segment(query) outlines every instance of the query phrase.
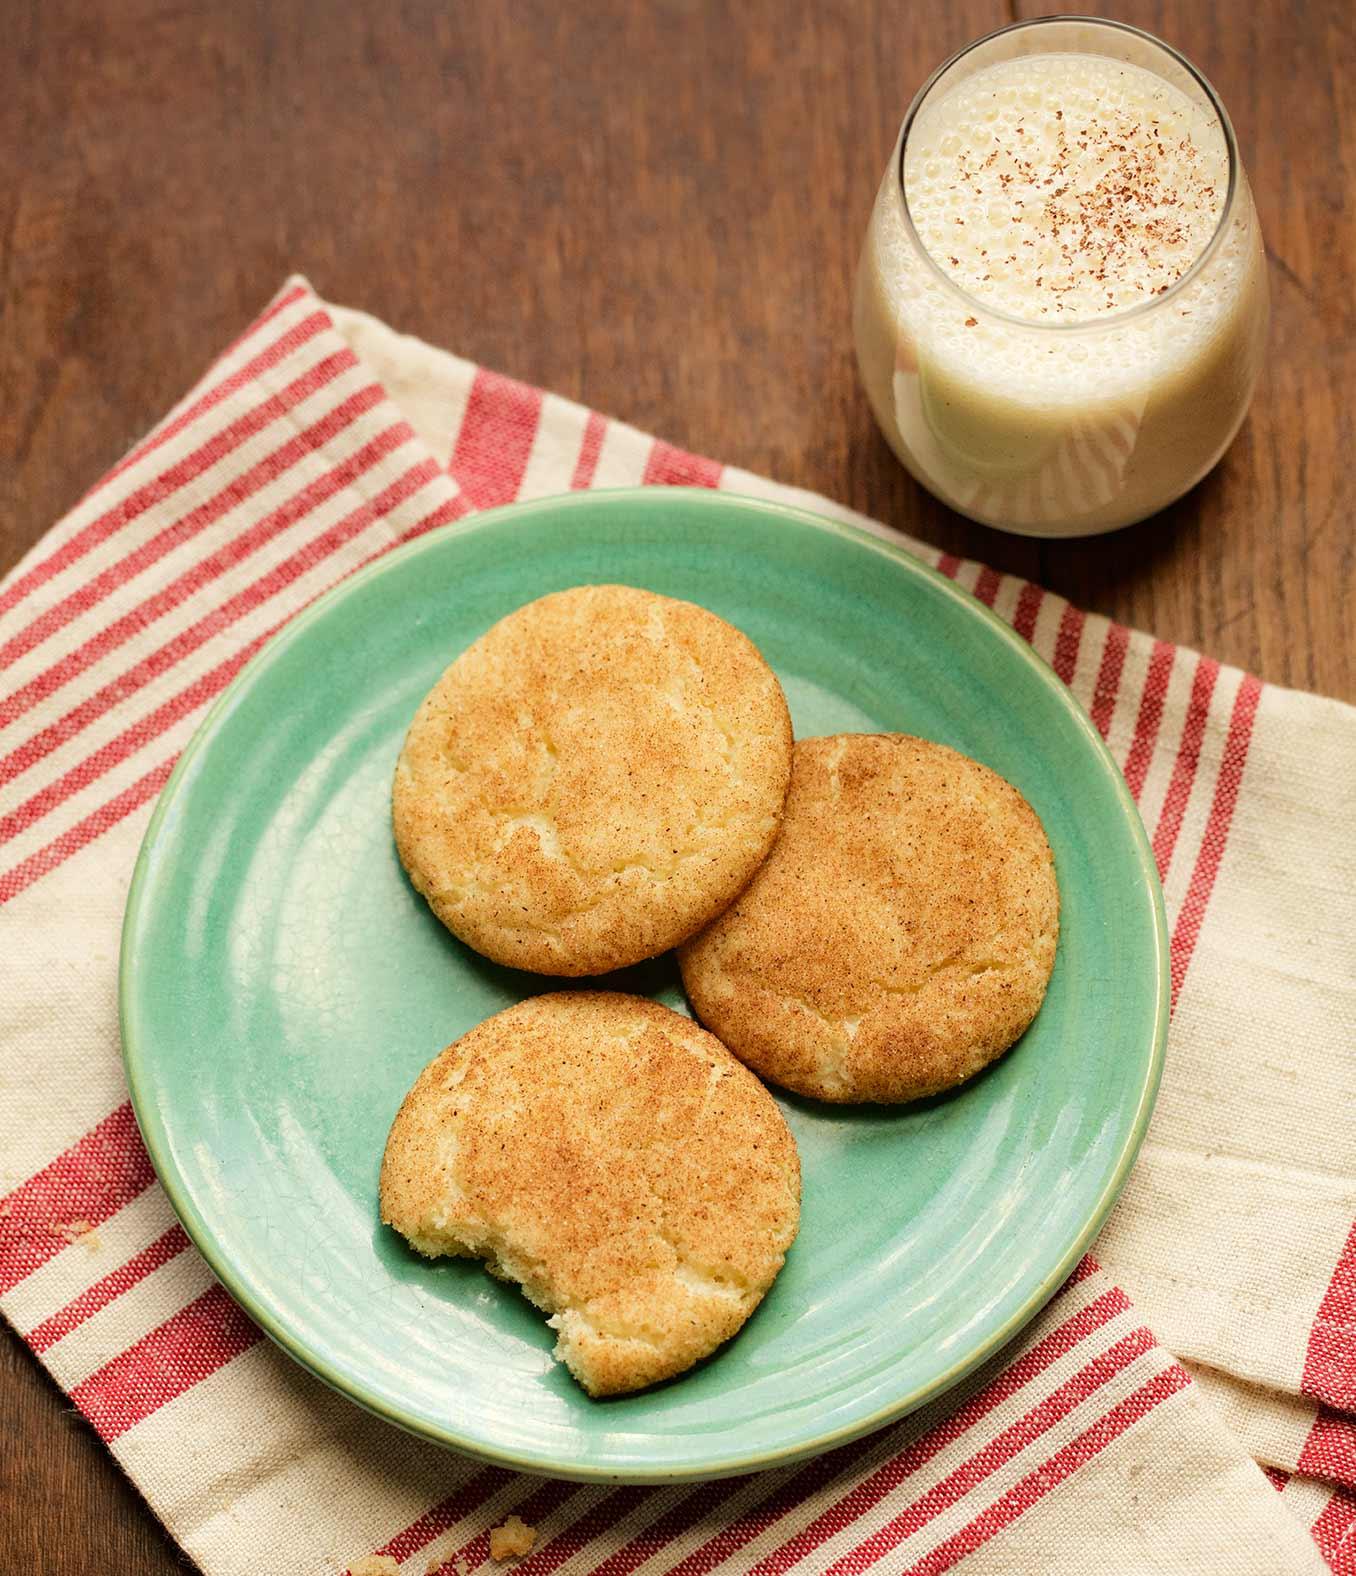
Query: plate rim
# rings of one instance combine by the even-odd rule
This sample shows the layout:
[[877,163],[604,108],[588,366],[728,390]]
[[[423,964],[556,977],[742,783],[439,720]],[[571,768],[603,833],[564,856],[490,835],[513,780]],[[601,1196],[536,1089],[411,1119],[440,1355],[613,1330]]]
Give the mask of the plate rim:
[[[119,949],[118,1006],[122,1060],[133,1111],[158,1180],[193,1246],[234,1301],[291,1359],[364,1410],[435,1444],[497,1466],[549,1477],[591,1483],[666,1484],[709,1480],[795,1464],[879,1429],[933,1401],[994,1355],[1040,1312],[1074,1268],[1103,1225],[1128,1178],[1148,1130],[1165,1062],[1171,999],[1170,951],[1163,892],[1149,839],[1123,774],[1091,718],[1048,663],[986,604],[906,549],[857,525],[772,499],[709,487],[637,487],[591,489],[504,505],[467,516],[450,527],[397,546],[325,591],[290,619],[242,668],[205,714],[182,751],[157,801],[138,851],[124,912]],[[500,1447],[418,1418],[364,1389],[361,1377],[331,1366],[258,1300],[194,1204],[190,1186],[173,1161],[171,1144],[147,1085],[139,1082],[146,1049],[138,1040],[133,957],[150,886],[157,837],[198,754],[208,746],[220,720],[277,660],[336,604],[385,574],[453,539],[529,516],[577,509],[606,499],[650,508],[677,498],[695,505],[757,512],[825,533],[886,558],[944,594],[964,617],[976,618],[1058,698],[1111,783],[1152,910],[1156,997],[1152,1038],[1136,1105],[1115,1165],[1082,1226],[1059,1259],[1017,1309],[942,1373],[863,1416],[787,1446],[739,1455],[715,1455],[710,1463],[651,1469],[564,1462],[513,1447]]]

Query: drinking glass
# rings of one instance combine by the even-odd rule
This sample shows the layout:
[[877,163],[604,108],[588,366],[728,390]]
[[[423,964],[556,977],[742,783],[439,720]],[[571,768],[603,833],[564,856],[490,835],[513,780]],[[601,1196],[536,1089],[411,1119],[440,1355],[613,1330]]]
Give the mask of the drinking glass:
[[[1262,362],[1269,314],[1265,260],[1256,212],[1228,115],[1210,84],[1182,55],[1150,35],[1121,23],[1062,16],[1015,24],[979,40],[944,63],[922,87],[906,116],[872,211],[856,281],[853,331],[860,372],[874,415],[891,447],[918,482],[950,506],[981,523],[1032,536],[1055,537],[1107,532],[1143,519],[1188,491],[1221,458],[1244,418]],[[1228,188],[1215,230],[1191,266],[1166,291],[1145,302],[1071,321],[1048,322],[1014,316],[964,290],[925,249],[910,213],[905,161],[912,129],[963,80],[996,63],[1039,54],[1098,55],[1144,68],[1175,87],[1207,114],[1227,152]]]

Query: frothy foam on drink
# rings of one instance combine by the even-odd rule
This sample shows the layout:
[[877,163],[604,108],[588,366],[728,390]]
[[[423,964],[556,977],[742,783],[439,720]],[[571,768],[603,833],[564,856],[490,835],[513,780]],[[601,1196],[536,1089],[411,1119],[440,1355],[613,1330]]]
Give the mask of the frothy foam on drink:
[[1218,121],[1174,86],[1141,67],[1094,55],[1041,55],[1009,60],[982,70],[924,108],[908,137],[904,175],[910,212],[923,245],[954,282],[981,302],[1013,316],[1039,322],[1069,322],[1123,310],[1166,294],[1207,247],[1223,213],[1228,183],[1228,153]]

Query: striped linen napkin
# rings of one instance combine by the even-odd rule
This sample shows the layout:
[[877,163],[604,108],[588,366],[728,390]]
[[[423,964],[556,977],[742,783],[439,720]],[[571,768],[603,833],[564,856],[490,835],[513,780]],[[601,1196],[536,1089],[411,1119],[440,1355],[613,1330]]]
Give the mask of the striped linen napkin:
[[1278,688],[1078,610],[1032,586],[904,541],[1017,626],[1087,706],[1135,792],[1166,883],[1175,1011],[1162,1095],[1140,1163],[1095,1251],[1014,1346],[929,1410],[806,1465],[704,1486],[598,1488],[529,1478],[440,1451],[358,1411],[276,1352],[218,1287],[173,1217],[141,1147],[119,1065],[115,994],[119,923],[133,864],[156,795],[204,709],[275,629],[317,594],[393,545],[481,508],[575,488],[687,482],[789,500],[903,539],[830,503],[695,456],[321,302],[296,279],[149,437],[87,495],[0,587],[0,1306],[184,1547],[210,1576],[379,1569],[473,1571],[489,1563],[489,1529],[515,1512],[538,1531],[522,1573],[743,1572],[1088,1572],[1356,1572],[1356,1122],[1351,1089],[1356,1008],[1356,710]]

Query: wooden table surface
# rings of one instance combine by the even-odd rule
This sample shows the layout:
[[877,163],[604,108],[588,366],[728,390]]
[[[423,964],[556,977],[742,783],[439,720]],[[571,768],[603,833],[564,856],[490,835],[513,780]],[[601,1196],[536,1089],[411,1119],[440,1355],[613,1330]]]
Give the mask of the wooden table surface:
[[[905,107],[924,74],[966,40],[1041,7],[993,0],[843,0],[794,6],[783,0],[597,0],[586,9],[545,1],[241,0],[233,5],[122,0],[6,0],[0,111],[0,571],[4,571],[176,399],[294,269],[324,293],[461,353],[619,415],[685,446],[832,496],[938,545],[1041,581],[1082,604],[1286,683],[1356,700],[1356,656],[1347,623],[1356,583],[1352,417],[1356,404],[1356,14],[1348,1],[1125,0],[1104,10],[1174,41],[1213,78],[1235,120],[1270,252],[1273,317],[1269,363],[1244,432],[1213,476],[1164,516],[1113,537],[1043,545],[969,525],[917,490],[879,439],[856,381],[848,328],[849,283],[874,190]],[[150,1575],[186,1566],[109,1458],[16,1339],[0,1341],[0,1571]]]

